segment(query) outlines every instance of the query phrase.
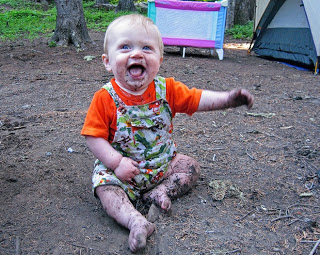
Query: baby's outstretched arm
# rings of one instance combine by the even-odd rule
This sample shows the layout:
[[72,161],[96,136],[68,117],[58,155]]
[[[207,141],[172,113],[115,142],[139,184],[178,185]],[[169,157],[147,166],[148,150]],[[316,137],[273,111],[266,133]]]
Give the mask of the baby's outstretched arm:
[[129,181],[136,175],[140,173],[139,166],[137,162],[127,157],[124,157],[110,145],[110,143],[103,138],[90,136],[86,136],[86,142],[89,148],[96,158],[100,160],[105,166],[114,171],[117,177],[122,181]]
[[236,107],[243,105],[248,105],[246,106],[250,109],[252,107],[254,99],[253,97],[247,90],[243,89],[235,89],[228,92],[221,92],[205,90],[202,93],[198,108],[198,111],[210,111]]

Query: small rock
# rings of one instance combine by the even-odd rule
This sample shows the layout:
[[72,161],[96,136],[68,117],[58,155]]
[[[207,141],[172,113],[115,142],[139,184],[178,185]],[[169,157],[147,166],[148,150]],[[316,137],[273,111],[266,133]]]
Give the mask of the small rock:
[[148,221],[153,223],[154,222],[158,219],[160,214],[160,210],[156,205],[152,204],[150,207],[146,218],[147,218]]

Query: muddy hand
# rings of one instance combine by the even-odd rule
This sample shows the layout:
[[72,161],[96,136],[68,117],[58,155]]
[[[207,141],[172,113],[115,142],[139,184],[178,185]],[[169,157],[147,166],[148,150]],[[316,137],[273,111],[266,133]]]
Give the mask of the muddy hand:
[[114,172],[119,179],[124,182],[127,181],[127,182],[132,180],[132,178],[133,178],[140,173],[139,166],[137,162],[127,157],[123,157],[120,162],[119,166],[114,170]]
[[229,92],[228,105],[230,107],[236,107],[244,105],[248,105],[247,106],[249,110],[253,105],[254,99],[252,95],[247,90],[243,89],[235,89]]

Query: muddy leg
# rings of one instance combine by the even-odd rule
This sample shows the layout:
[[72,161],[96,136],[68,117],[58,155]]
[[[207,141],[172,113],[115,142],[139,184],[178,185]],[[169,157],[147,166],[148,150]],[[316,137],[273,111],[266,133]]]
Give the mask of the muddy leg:
[[115,220],[121,225],[129,229],[130,230],[129,239],[129,247],[132,252],[135,252],[145,247],[147,238],[152,234],[155,228],[154,224],[146,220],[144,216],[134,208],[127,195],[120,187],[116,186],[108,185],[97,187],[96,192],[101,202],[103,207],[109,216]]
[[168,212],[171,208],[171,200],[180,196],[186,193],[196,182],[199,177],[200,173],[200,167],[197,161],[190,157],[181,154],[177,154],[170,164],[168,169],[165,175],[164,180],[161,184],[145,194],[144,193],[143,199],[146,201],[150,201],[154,203],[160,207],[163,211]]

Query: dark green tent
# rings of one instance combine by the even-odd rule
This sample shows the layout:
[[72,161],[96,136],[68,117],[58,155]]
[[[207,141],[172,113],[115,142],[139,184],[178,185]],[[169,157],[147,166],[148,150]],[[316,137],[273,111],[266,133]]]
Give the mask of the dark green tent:
[[[310,68],[311,69],[317,70],[320,57],[320,0],[269,0],[261,17],[257,23],[253,39],[254,42],[252,50],[259,56]],[[257,8],[259,8],[259,2],[263,3],[257,0]]]

